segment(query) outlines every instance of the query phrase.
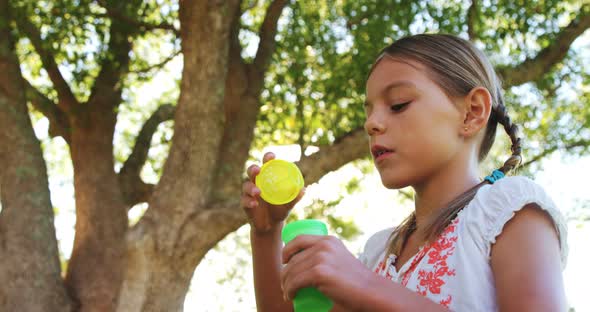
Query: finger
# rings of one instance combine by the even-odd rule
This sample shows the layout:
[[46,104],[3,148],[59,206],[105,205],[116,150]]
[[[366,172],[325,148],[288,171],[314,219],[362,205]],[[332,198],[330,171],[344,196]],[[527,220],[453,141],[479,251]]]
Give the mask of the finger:
[[289,300],[293,299],[299,290],[303,288],[310,287],[318,288],[322,282],[330,273],[329,267],[326,265],[320,264],[316,264],[312,266],[295,274],[291,274],[285,281],[283,285],[283,289],[284,293]]
[[309,270],[305,271],[298,275],[290,275],[290,278],[286,279],[282,285],[283,293],[286,300],[293,300],[296,295],[298,290],[304,287],[310,287],[311,282],[308,282],[309,278]]
[[252,164],[254,165],[249,166],[247,170],[247,174],[249,178],[253,183],[255,179],[255,178],[260,171],[260,167],[258,165]]
[[284,246],[282,253],[283,264],[288,263],[295,254],[304,250],[310,248],[315,244],[322,240],[326,236],[318,235],[300,235]]
[[260,207],[257,203],[257,206],[253,209],[252,210],[252,222],[253,222],[256,229],[260,231],[265,231],[270,230],[271,226],[271,220],[269,212],[269,210],[264,207]]
[[263,157],[263,163],[265,163],[273,159],[275,159],[275,154],[271,152],[267,152]]
[[260,190],[254,183],[250,181],[245,181],[247,182],[243,183],[242,190],[243,194],[246,195],[253,197],[254,199],[260,194]]
[[241,206],[245,209],[250,210],[257,207],[258,206],[258,202],[255,198],[248,196],[242,196],[241,199]]
[[283,268],[280,275],[281,281],[281,285],[284,285],[288,279],[301,273],[304,272],[320,262],[321,262],[322,256],[312,247],[309,248],[304,250],[293,255],[288,263]]

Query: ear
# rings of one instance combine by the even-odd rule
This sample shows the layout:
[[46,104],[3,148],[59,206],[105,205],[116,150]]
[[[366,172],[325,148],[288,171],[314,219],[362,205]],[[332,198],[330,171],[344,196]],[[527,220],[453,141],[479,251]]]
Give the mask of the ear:
[[481,129],[486,127],[489,118],[491,113],[492,103],[490,92],[485,87],[475,87],[465,96],[463,101],[464,107],[464,118],[462,128],[460,130],[463,136],[468,137],[476,135]]

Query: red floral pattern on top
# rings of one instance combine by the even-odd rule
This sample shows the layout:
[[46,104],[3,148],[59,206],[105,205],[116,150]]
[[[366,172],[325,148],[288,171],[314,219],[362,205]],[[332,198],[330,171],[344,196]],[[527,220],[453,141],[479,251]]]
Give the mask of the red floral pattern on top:
[[[455,276],[455,270],[448,267],[447,260],[454,252],[458,236],[452,235],[456,230],[458,219],[456,218],[443,232],[435,242],[429,245],[428,252],[428,264],[433,265],[420,269],[418,272],[418,279],[419,283],[416,287],[416,291],[426,297],[428,293],[440,295],[441,293],[441,288],[446,282],[444,277],[449,276]],[[440,300],[439,304],[443,305],[448,308],[452,301],[452,296],[448,295],[445,299]]]
[[[375,273],[380,274],[382,273],[380,272],[384,272],[386,273],[385,276],[386,278],[390,279],[393,277],[387,269],[387,263],[381,260],[374,271]],[[388,260],[387,262],[389,262]]]
[[[453,296],[443,294],[443,287],[447,281],[446,277],[455,276],[455,270],[448,267],[447,260],[454,252],[458,236],[453,234],[455,233],[459,219],[455,218],[443,232],[436,241],[421,248],[413,258],[408,270],[404,273],[401,280],[401,284],[407,287],[407,285],[419,265],[426,256],[428,266],[418,269],[416,292],[424,296],[432,298],[442,298],[438,303],[448,308],[452,302]],[[385,272],[387,278],[393,278],[387,266],[394,266],[395,262],[395,256],[391,255],[386,262],[380,262],[375,271],[377,273]],[[427,296],[430,294],[434,296]]]

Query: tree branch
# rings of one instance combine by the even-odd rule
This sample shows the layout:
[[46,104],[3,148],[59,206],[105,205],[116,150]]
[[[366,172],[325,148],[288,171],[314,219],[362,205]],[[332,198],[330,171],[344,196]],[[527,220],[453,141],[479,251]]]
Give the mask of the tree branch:
[[[132,48],[132,41],[131,36],[134,30],[130,29],[129,25],[117,19],[112,19],[112,23],[109,30],[110,36],[107,53],[100,63],[100,71],[96,79],[92,88],[90,97],[88,101],[92,108],[97,109],[102,106],[109,111],[120,104],[121,100],[122,86],[121,79],[122,75],[128,71],[129,63],[129,54]],[[106,8],[107,12],[116,11],[116,5],[120,6],[125,6],[127,2],[114,2],[115,5],[106,5],[104,0],[97,0]],[[132,2],[136,7],[128,9],[130,10],[137,9],[138,3]],[[93,105],[96,101],[98,105]]]
[[260,41],[257,53],[253,63],[246,65],[240,55],[241,48],[238,36],[240,28],[240,17],[243,12],[236,12],[233,18],[230,29],[230,41],[228,64],[228,72],[225,83],[224,105],[225,113],[225,126],[223,130],[222,142],[216,162],[216,168],[214,186],[215,193],[214,197],[220,196],[221,198],[232,195],[240,188],[241,182],[238,174],[228,180],[228,174],[242,171],[250,149],[259,108],[260,104],[259,98],[264,84],[264,76],[272,55],[275,50],[275,36],[277,29],[277,22],[288,0],[274,0],[267,9],[265,17],[260,29]]
[[533,157],[528,161],[524,163],[519,167],[524,168],[525,168],[536,162],[557,151],[558,150],[565,150],[567,151],[577,147],[586,147],[590,146],[590,140],[579,140],[566,145],[565,147],[554,146],[548,149],[545,149],[544,151]]
[[369,143],[367,135],[363,128],[359,127],[340,138],[331,145],[320,147],[319,151],[307,157],[303,158],[298,162],[298,166],[300,167],[305,178],[306,184],[311,184],[316,182],[323,176],[329,172],[337,169],[349,162],[369,155]]
[[470,6],[468,10],[467,17],[468,35],[470,39],[472,41],[478,38],[475,30],[476,25],[478,21],[478,12],[479,8],[477,0],[472,0]]
[[140,131],[131,154],[126,161],[120,171],[119,176],[123,190],[124,196],[128,204],[135,204],[143,201],[147,201],[153,190],[153,185],[145,184],[140,177],[140,172],[146,161],[152,138],[158,127],[161,123],[173,119],[175,110],[175,107],[169,104],[166,104],[159,107],[146,122]]
[[271,57],[275,50],[276,43],[275,40],[275,36],[277,32],[277,22],[281,15],[283,10],[289,1],[287,0],[274,0],[268,7],[265,17],[260,29],[259,36],[260,39],[256,55],[253,63],[252,68],[259,73],[260,76],[263,76],[270,62]]
[[167,57],[163,60],[162,61],[155,64],[152,64],[144,68],[133,70],[130,72],[137,74],[147,73],[155,69],[160,69],[164,67],[165,66],[177,56],[179,55],[181,51],[179,50]]
[[26,16],[22,16],[16,19],[19,28],[27,35],[39,56],[40,56],[43,66],[46,70],[58,95],[58,105],[64,113],[69,113],[78,103],[68,84],[61,73],[51,50],[42,40],[40,31],[36,27]]
[[167,23],[153,24],[142,21],[137,20],[116,9],[109,5],[103,0],[98,0],[99,4],[106,9],[107,13],[106,15],[111,18],[116,19],[124,24],[127,24],[127,26],[132,26],[136,27],[138,31],[149,31],[158,29],[170,31],[174,33],[178,37],[180,36],[180,32],[174,25]]
[[120,175],[138,175],[146,160],[152,138],[159,125],[163,122],[173,119],[175,110],[175,107],[169,104],[166,104],[159,107],[146,122],[140,131],[135,143],[135,145],[131,154],[128,158],[121,170]]
[[66,142],[70,143],[70,125],[66,115],[56,106],[54,102],[47,97],[36,88],[30,84],[29,80],[23,79],[25,84],[25,90],[26,96],[33,106],[45,116],[49,121],[49,133],[51,137],[61,136]]
[[[246,215],[240,207],[240,201],[236,198],[232,198],[213,203],[206,209],[193,213],[186,218],[180,227],[177,238],[174,241],[174,246],[173,250],[176,252],[182,251],[195,252],[194,243],[202,239],[204,233],[217,236],[215,242],[219,241],[228,234],[238,229],[248,221]],[[207,227],[214,227],[216,230],[205,232],[203,229]]]
[[522,84],[526,82],[539,79],[546,73],[557,63],[563,60],[567,53],[571,44],[587,29],[590,28],[590,4],[586,4],[580,9],[580,13],[575,19],[571,21],[569,25],[562,29],[553,43],[539,52],[536,57],[529,59],[514,67],[501,67],[497,69],[498,72],[503,79],[506,88],[508,87]]
[[148,202],[152,195],[155,185],[146,183],[141,180],[141,178],[137,177],[134,179],[123,180],[122,176],[119,176],[119,180],[120,182],[122,195],[126,205],[127,209],[129,209],[137,204],[141,203]]

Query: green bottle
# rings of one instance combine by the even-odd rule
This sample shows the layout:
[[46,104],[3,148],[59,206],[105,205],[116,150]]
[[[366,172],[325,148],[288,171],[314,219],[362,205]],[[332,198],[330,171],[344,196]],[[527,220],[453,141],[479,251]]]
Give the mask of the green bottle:
[[[298,291],[293,301],[295,312],[329,312],[334,303],[315,288],[310,287],[308,288],[303,288]],[[309,219],[291,222],[285,226],[282,231],[282,239],[285,244],[289,242],[299,235],[303,234],[310,235],[327,235],[327,227],[322,221]]]

